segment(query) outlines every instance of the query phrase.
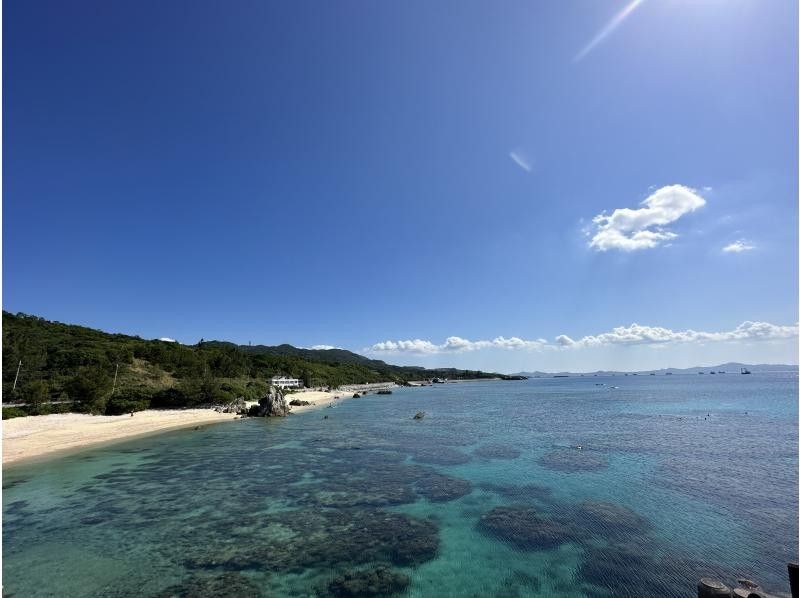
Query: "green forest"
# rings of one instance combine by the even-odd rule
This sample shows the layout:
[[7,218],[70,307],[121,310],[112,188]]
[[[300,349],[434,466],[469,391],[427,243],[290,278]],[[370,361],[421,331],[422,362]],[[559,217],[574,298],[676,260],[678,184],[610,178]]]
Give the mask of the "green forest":
[[273,375],[284,375],[301,379],[307,387],[337,387],[341,385],[390,381],[399,383],[436,377],[467,379],[503,377],[499,374],[478,371],[394,366],[341,349],[315,350],[297,348],[290,345],[268,346],[242,346],[227,342],[202,340],[191,346],[177,343],[103,332],[85,327],[54,322],[22,313],[12,314],[4,311],[2,320],[3,350],[3,418],[68,411],[77,411],[98,414],[119,414],[150,408],[192,407],[227,403],[239,397],[253,401],[265,395]]

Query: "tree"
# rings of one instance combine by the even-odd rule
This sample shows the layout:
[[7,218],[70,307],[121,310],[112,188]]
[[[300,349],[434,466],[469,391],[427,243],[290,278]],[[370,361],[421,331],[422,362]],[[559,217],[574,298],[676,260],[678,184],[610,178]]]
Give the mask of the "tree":
[[80,402],[84,410],[94,413],[104,413],[112,382],[110,376],[104,371],[97,367],[88,366],[80,369],[76,375],[66,383],[66,391],[72,400]]
[[20,392],[20,398],[26,403],[34,407],[38,407],[49,399],[49,385],[44,380],[34,380],[24,385]]

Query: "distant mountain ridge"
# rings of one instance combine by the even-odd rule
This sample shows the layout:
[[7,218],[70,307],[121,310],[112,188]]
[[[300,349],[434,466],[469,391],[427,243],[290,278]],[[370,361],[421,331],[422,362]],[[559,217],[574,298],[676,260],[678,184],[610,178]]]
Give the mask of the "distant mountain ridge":
[[570,372],[566,371],[556,372],[544,372],[540,371],[528,372],[519,372],[518,375],[531,377],[574,376],[584,376],[637,375],[649,375],[653,373],[657,375],[664,375],[668,373],[672,375],[707,373],[713,372],[724,372],[728,374],[739,374],[743,367],[753,373],[762,372],[798,372],[798,366],[786,364],[749,364],[734,362],[729,362],[723,364],[708,366],[698,366],[686,368],[667,368],[652,370],[632,370],[628,371],[616,370],[600,370],[588,372]]

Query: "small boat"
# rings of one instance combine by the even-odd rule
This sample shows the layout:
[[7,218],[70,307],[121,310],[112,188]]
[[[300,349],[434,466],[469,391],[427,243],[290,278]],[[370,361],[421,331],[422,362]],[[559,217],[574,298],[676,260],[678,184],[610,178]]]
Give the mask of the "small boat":
[[742,367],[740,373],[743,375],[748,375],[752,373],[747,369],[744,367]]

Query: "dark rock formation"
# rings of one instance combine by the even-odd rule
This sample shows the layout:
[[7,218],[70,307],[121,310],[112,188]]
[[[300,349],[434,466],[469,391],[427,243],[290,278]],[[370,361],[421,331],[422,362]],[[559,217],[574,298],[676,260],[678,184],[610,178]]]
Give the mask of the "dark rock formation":
[[569,529],[560,523],[540,517],[534,509],[529,507],[496,507],[481,517],[478,528],[481,532],[506,542],[521,550],[529,551],[553,548],[568,540],[570,536]]
[[181,545],[184,565],[190,569],[237,571],[252,569],[289,573],[305,573],[309,568],[326,569],[344,566],[349,567],[379,562],[390,563],[397,566],[413,566],[436,558],[439,546],[438,527],[432,521],[374,509],[306,509],[268,515],[259,515],[256,521],[245,518],[241,521],[243,526],[260,525],[264,531],[255,544],[250,533],[241,538],[226,530],[230,542],[221,542],[210,550],[208,546],[190,540]]
[[271,387],[268,395],[259,400],[259,408],[257,415],[261,417],[283,417],[289,414],[290,408],[280,389]]
[[468,494],[472,491],[472,486],[469,481],[437,473],[432,473],[421,478],[415,486],[417,493],[425,497],[432,502],[444,502],[456,499]]
[[393,391],[384,389],[382,390],[378,390],[376,393],[376,394],[381,395],[391,395]]
[[353,398],[360,398],[361,395],[358,393],[354,393],[352,397]]
[[289,403],[290,406],[307,406],[312,404],[308,401],[297,399],[292,399]]
[[263,596],[256,585],[240,573],[236,572],[226,572],[220,575],[193,575],[183,582],[169,587],[157,594],[155,598],[171,598],[175,597],[186,598],[234,596],[238,598],[256,598]]
[[608,538],[627,538],[635,534],[643,534],[650,530],[650,524],[645,518],[624,506],[615,503],[596,501],[589,501],[579,504],[575,517],[578,527]]
[[418,411],[413,417],[412,419],[416,420],[420,420],[424,418],[426,414],[424,411]]
[[[601,588],[614,595],[643,596],[683,596],[690,595],[690,587],[683,587],[682,583],[669,582],[670,578],[663,575],[663,565],[652,558],[642,546],[627,547],[620,545],[613,545],[605,547],[589,549],[579,569],[579,576],[585,582]],[[683,579],[674,563],[669,563],[669,568],[675,577],[676,582]]]
[[477,448],[474,452],[475,455],[483,458],[492,459],[514,459],[520,456],[521,452],[512,446],[495,444],[493,445],[485,445]]
[[242,415],[247,413],[247,408],[245,399],[243,397],[239,397],[227,405],[224,406],[222,410],[223,413],[232,413]]
[[366,570],[348,571],[331,581],[327,588],[329,596],[347,598],[367,598],[381,596],[390,596],[404,591],[410,585],[410,579],[407,575],[393,570],[386,566],[379,566]]

